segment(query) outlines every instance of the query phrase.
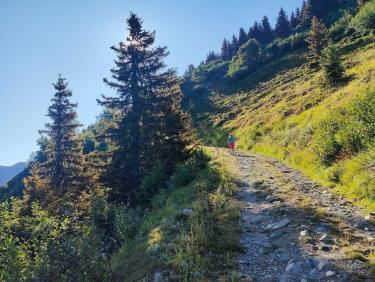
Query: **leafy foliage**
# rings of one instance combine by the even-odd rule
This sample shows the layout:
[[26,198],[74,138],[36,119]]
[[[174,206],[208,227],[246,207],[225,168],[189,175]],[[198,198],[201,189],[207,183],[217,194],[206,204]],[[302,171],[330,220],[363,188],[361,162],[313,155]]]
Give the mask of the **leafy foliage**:
[[255,69],[261,61],[261,52],[259,44],[255,39],[250,39],[246,44],[242,46],[234,58],[233,58],[229,67],[228,74],[231,77],[238,77],[245,73],[249,72]]
[[20,204],[16,200],[11,203],[4,203],[0,208],[2,224],[0,228],[1,239],[0,240],[0,274],[1,280],[8,281],[49,281],[53,280],[64,281],[76,281],[99,280],[106,279],[109,271],[101,252],[101,242],[95,234],[94,230],[89,225],[83,226],[77,226],[75,220],[69,217],[57,217],[50,214],[44,210],[35,202],[32,206],[32,213],[28,216],[19,216]]
[[370,1],[370,2],[363,6],[363,7],[353,19],[350,24],[350,26],[360,33],[367,33],[375,30],[375,3],[374,1]]

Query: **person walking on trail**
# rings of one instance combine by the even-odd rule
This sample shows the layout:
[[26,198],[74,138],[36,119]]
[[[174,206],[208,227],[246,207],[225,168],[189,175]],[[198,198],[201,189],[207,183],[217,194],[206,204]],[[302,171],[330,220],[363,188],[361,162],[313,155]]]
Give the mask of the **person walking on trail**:
[[228,149],[232,151],[234,151],[235,147],[235,141],[236,141],[233,135],[231,134],[229,134],[227,144],[228,142]]

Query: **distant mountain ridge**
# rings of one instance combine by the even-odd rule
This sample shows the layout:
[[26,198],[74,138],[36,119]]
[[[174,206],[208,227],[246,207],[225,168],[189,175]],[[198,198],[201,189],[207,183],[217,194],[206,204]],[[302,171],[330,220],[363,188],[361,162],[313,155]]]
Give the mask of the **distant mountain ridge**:
[[0,164],[0,186],[1,186],[5,184],[14,177],[21,172],[26,168],[26,163],[24,162],[19,162],[11,166],[1,166]]

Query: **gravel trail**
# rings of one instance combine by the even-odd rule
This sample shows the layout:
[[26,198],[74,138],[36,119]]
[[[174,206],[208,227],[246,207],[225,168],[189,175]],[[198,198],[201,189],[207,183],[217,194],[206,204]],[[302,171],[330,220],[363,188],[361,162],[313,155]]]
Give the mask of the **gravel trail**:
[[[236,152],[236,157],[240,171],[240,189],[239,198],[241,206],[241,224],[243,231],[241,238],[244,251],[238,258],[241,273],[240,281],[296,281],[300,282],[313,281],[375,281],[371,276],[371,264],[365,259],[371,251],[375,252],[375,230],[368,217],[359,209],[341,197],[334,194],[308,179],[299,172],[290,168],[271,158],[248,153]],[[358,250],[363,256],[355,256],[350,254],[359,254],[352,251]]]

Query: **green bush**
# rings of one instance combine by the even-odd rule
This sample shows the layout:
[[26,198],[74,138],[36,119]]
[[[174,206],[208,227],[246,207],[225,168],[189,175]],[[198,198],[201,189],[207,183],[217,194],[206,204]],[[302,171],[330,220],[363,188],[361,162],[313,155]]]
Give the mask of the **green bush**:
[[303,47],[307,45],[305,41],[307,34],[304,32],[298,32],[286,38],[282,39],[277,39],[272,42],[268,45],[266,46],[265,51],[265,55],[266,59],[271,59],[277,56],[281,56],[290,51],[298,49]]
[[77,221],[73,218],[67,217],[62,218],[52,216],[42,209],[38,204],[34,203],[32,207],[32,214],[28,216],[19,216],[20,205],[16,199],[9,203],[5,203],[0,206],[0,215],[1,219],[0,232],[0,281],[102,281],[109,278],[106,260],[102,253],[102,244],[92,225]]
[[350,26],[358,32],[361,33],[367,33],[375,30],[375,1],[371,1],[364,6],[353,19],[350,24]]
[[321,162],[327,166],[339,159],[344,159],[349,157],[369,148],[375,144],[375,89],[369,88],[364,92],[346,110],[336,111],[332,113],[331,117],[323,121],[316,127],[314,137],[314,144],[313,148]]
[[341,144],[336,140],[335,135],[340,129],[342,125],[340,120],[336,119],[328,120],[324,121],[319,124],[315,131],[314,138],[314,146],[313,148],[319,159],[324,165],[329,165],[336,161],[342,148]]
[[218,61],[208,62],[210,63],[201,64],[196,68],[195,69],[192,74],[192,81],[199,83],[209,82],[220,81],[225,75],[228,69],[228,62],[224,62],[219,60]]
[[172,190],[183,187],[189,184],[196,177],[198,172],[204,168],[207,164],[209,160],[207,156],[203,152],[198,150],[194,154],[193,158],[191,158],[186,164],[178,165],[174,173],[168,181],[168,189]]
[[262,57],[262,53],[258,42],[254,39],[250,39],[245,44],[241,46],[235,57],[232,60],[229,66],[227,75],[231,78],[236,79],[240,78],[253,71],[258,67],[261,62]]
[[351,28],[349,27],[351,20],[352,22],[353,16],[349,13],[347,12],[337,21],[330,27],[329,32],[330,36],[334,41],[338,41],[342,39],[345,36],[351,33]]

